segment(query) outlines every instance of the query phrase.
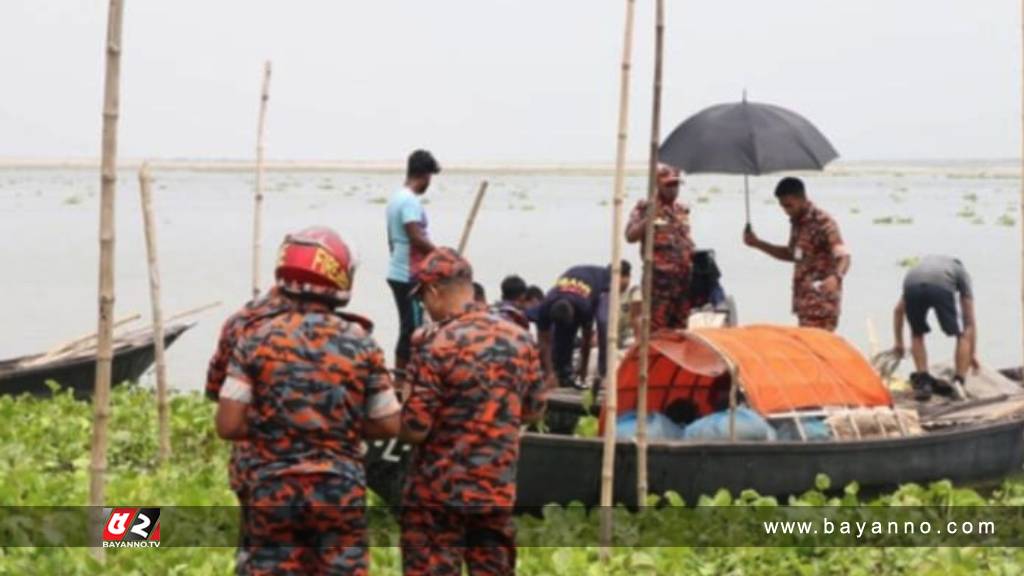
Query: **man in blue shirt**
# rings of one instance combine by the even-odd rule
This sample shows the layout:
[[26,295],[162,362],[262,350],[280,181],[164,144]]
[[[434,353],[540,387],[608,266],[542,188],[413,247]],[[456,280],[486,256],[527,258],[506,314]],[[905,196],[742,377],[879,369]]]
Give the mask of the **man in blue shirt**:
[[[529,318],[537,324],[542,365],[551,386],[556,379],[559,386],[567,387],[586,388],[586,378],[595,321],[598,329],[598,372],[603,377],[606,369],[607,314],[601,312],[602,294],[609,292],[611,280],[611,267],[582,265],[573,267],[562,274],[540,304],[528,312]],[[576,337],[582,328],[580,354],[581,360],[576,380],[572,377],[572,360]],[[628,261],[623,260],[621,264],[622,272],[619,289],[622,293],[628,287],[631,267]]]
[[417,271],[425,258],[435,248],[427,233],[428,221],[420,198],[430,186],[432,176],[439,173],[441,169],[435,158],[427,150],[416,150],[408,158],[405,184],[391,196],[387,208],[387,228],[390,259],[387,280],[393,294],[400,320],[400,329],[395,351],[395,367],[403,370],[410,356],[410,339],[414,330],[422,324],[422,310],[417,300],[410,295]]

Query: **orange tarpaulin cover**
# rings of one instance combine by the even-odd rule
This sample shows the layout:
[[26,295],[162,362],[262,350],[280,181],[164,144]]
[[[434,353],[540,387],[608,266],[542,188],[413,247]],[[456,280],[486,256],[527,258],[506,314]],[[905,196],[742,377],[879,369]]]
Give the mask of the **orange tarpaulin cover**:
[[[701,415],[709,413],[726,398],[732,365],[748,405],[763,415],[805,408],[844,406],[890,406],[893,400],[878,375],[863,356],[843,339],[830,332],[816,329],[759,325],[737,328],[697,329],[691,332],[662,332],[652,336],[650,348],[648,411],[661,411],[679,397],[693,401]],[[639,353],[636,345],[625,357],[619,369],[618,413],[635,410],[639,375]]]

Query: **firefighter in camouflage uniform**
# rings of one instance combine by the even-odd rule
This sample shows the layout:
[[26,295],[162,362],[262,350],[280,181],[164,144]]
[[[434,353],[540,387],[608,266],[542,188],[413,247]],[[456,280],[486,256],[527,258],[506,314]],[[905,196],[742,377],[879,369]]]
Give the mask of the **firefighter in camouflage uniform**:
[[[661,329],[686,329],[691,307],[689,293],[694,245],[692,238],[689,218],[690,208],[677,200],[682,179],[679,170],[666,164],[659,164],[657,172],[657,198],[654,216],[654,243],[653,248],[650,328],[652,332]],[[626,230],[626,241],[632,243],[641,242],[641,258],[647,220],[648,201],[640,200],[632,212]]]
[[748,245],[762,251],[779,260],[794,262],[793,291],[792,308],[800,326],[817,328],[833,331],[837,328],[841,311],[842,283],[850,265],[850,256],[843,242],[837,223],[831,216],[808,200],[803,182],[796,178],[789,177],[781,180],[776,188],[775,193],[780,205],[790,218],[791,230],[789,243],[785,246],[772,245],[759,239],[748,224],[744,233],[744,242]]
[[365,476],[360,445],[364,439],[394,437],[399,429],[400,408],[385,366],[383,353],[369,335],[370,323],[362,318],[335,310],[349,301],[354,268],[352,254],[340,237],[327,228],[313,228],[287,236],[281,248],[276,274],[280,293],[289,304],[263,320],[239,341],[232,354],[225,383],[220,390],[216,426],[221,437],[249,442],[242,475],[247,509],[243,522],[244,536],[237,563],[238,574],[366,574],[368,565],[365,510]]
[[401,438],[415,446],[404,490],[401,519],[402,564],[406,575],[461,575],[464,564],[472,574],[513,574],[515,569],[515,531],[512,515],[516,492],[515,482],[521,424],[541,418],[544,405],[543,380],[536,346],[529,332],[473,301],[471,265],[449,248],[438,248],[427,257],[418,275],[415,289],[435,323],[417,334],[408,368],[412,394],[403,409]]

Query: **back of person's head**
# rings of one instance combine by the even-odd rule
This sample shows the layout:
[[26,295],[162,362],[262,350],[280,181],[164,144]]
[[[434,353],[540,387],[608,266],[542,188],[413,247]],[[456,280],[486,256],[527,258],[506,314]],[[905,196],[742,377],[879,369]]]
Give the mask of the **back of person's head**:
[[774,192],[775,196],[780,199],[786,197],[806,198],[806,193],[804,183],[799,178],[793,177],[786,177],[779,181]]
[[564,325],[571,324],[574,319],[574,307],[567,299],[561,298],[552,303],[550,310],[550,315],[553,322],[560,325]]
[[411,153],[408,159],[407,166],[407,177],[412,178],[417,178],[440,173],[441,169],[440,165],[434,157],[429,151],[419,149]]
[[692,399],[686,398],[678,398],[667,405],[664,411],[665,416],[677,424],[683,425],[687,425],[696,420],[699,416],[699,410],[697,405]]
[[487,299],[486,296],[486,292],[482,284],[478,282],[473,282],[474,300],[479,303],[486,303]]
[[631,269],[632,271],[631,263],[627,260],[621,260],[620,265],[621,275],[627,277],[631,275]]
[[527,300],[542,300],[545,295],[543,290],[538,286],[534,285],[530,285],[527,289],[525,295]]
[[501,300],[511,302],[517,301],[525,297],[527,293],[527,285],[525,281],[517,275],[509,275],[502,280],[501,285]]

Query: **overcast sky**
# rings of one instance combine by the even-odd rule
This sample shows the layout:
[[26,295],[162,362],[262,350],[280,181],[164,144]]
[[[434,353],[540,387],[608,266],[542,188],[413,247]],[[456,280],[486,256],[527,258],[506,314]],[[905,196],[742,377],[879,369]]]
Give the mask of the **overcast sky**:
[[[253,156],[261,67],[268,57],[274,65],[268,126],[268,156],[284,159],[394,160],[418,146],[432,148],[443,162],[610,162],[614,155],[624,0],[126,0],[121,151],[124,157],[246,158]],[[705,106],[738,98],[745,87],[752,98],[794,108],[820,127],[846,159],[1003,158],[1019,156],[1021,60],[1019,1],[1007,0],[668,0],[663,124],[668,129]],[[0,0],[0,157],[35,158],[98,156],[107,0]],[[642,158],[649,136],[654,0],[638,0],[631,114],[631,157]]]

